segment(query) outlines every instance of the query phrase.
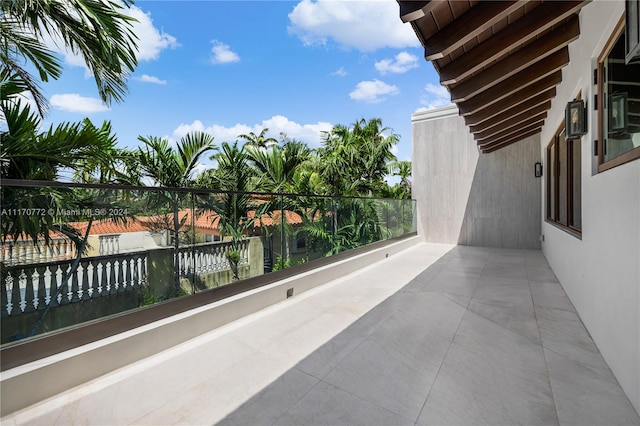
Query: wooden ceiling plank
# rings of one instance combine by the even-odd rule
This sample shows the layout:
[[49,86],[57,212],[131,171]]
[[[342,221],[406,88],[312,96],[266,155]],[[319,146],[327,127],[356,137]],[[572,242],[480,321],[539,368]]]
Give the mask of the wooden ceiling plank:
[[506,142],[515,138],[519,138],[522,135],[537,129],[542,128],[544,124],[544,120],[543,120],[533,123],[528,126],[521,128],[516,131],[497,138],[492,138],[481,144],[479,144],[479,148],[484,149],[488,149],[497,146],[501,145]]
[[438,59],[443,57],[464,44],[474,38],[480,33],[489,28],[500,20],[506,17],[512,12],[525,5],[526,0],[514,0],[510,1],[489,1],[480,3],[471,8],[459,18],[455,19],[439,31],[427,39],[425,43],[425,59],[430,60]]
[[471,133],[478,134],[485,132],[498,132],[497,128],[509,127],[514,124],[519,123],[525,120],[529,117],[547,111],[551,108],[551,101],[536,97],[529,100],[522,104],[517,106],[517,111],[510,109],[476,126],[470,126]]
[[520,90],[507,98],[502,100],[499,104],[493,104],[485,108],[481,108],[473,110],[467,107],[463,101],[458,104],[458,110],[462,116],[473,115],[471,114],[478,115],[485,111],[488,111],[488,118],[498,114],[506,109],[510,108],[519,104],[529,99],[546,90],[556,86],[562,82],[562,70],[558,70],[552,74],[538,81],[534,84],[524,87]]
[[471,126],[479,125],[495,117],[501,116],[510,111],[510,115],[514,115],[520,112],[520,106],[529,103],[529,101],[545,101],[551,99],[556,96],[556,88],[554,84],[546,90],[540,91],[539,87],[531,86],[524,89],[517,97],[513,96],[510,100],[501,104],[500,107],[488,108],[464,117],[466,125]]
[[455,99],[454,90],[451,90],[451,100],[456,103],[461,110],[468,111],[477,111],[490,106],[512,95],[525,87],[536,83],[546,77],[558,71],[564,67],[569,63],[569,47],[565,48],[542,59],[529,67],[510,77],[497,86],[482,92],[468,100],[463,100]]
[[460,83],[450,90],[452,102],[464,101],[500,83],[526,68],[542,61],[561,50],[565,52],[563,56],[568,64],[569,57],[567,45],[578,38],[580,34],[578,15],[575,15],[567,24],[559,27],[552,32],[533,42],[525,48],[517,52],[471,78]]
[[534,123],[545,120],[547,116],[547,112],[546,111],[534,115],[530,115],[526,118],[516,121],[511,121],[507,124],[506,122],[500,126],[496,126],[491,129],[484,132],[475,133],[474,138],[479,145],[488,139],[494,137],[500,137],[508,135],[522,128]]
[[542,128],[539,128],[534,130],[518,135],[511,139],[505,141],[499,145],[484,149],[480,149],[481,153],[485,154],[489,153],[494,152],[507,146],[537,134],[541,133]]
[[472,49],[464,55],[440,68],[440,78],[441,84],[450,84],[455,83],[480,70],[516,47],[535,38],[548,29],[561,22],[569,16],[578,12],[589,1],[546,1],[526,15],[526,19],[518,20],[491,38]]
[[438,1],[436,0],[417,1],[413,0],[398,0],[400,8],[400,18],[403,23],[411,22],[421,18],[425,16],[437,5]]

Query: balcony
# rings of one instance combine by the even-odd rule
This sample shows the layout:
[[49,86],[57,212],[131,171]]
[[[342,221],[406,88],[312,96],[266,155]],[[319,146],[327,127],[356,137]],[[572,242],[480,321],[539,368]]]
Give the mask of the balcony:
[[[378,260],[337,277],[327,269],[315,272],[326,277],[326,283],[179,344],[77,386],[70,386],[54,396],[3,417],[2,424],[224,424],[243,425],[266,424],[424,425],[429,424],[640,424],[638,416],[600,354],[540,251],[498,249],[419,243],[415,237],[395,252],[389,246],[378,249]],[[64,361],[65,353],[3,372],[3,381]],[[100,369],[100,362],[88,365],[76,364],[57,370],[59,380],[66,381],[82,369]],[[109,351],[110,341],[103,344],[102,364],[129,354]],[[48,381],[37,382],[38,374],[34,374],[34,383],[15,392],[36,392]],[[174,321],[173,333],[190,333],[186,322]]]

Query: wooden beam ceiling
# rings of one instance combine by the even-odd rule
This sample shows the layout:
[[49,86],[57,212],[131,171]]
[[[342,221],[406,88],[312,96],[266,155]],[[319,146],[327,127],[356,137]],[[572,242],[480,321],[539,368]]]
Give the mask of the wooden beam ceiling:
[[578,11],[582,7],[583,1],[551,1],[544,3],[536,8],[523,20],[516,25],[511,25],[499,32],[494,36],[473,48],[468,52],[444,66],[440,70],[440,83],[446,85],[458,82],[485,67],[515,48],[520,44],[529,42]]
[[448,0],[414,1],[398,0],[401,18],[405,22],[410,22],[425,50],[425,58],[433,63],[442,83],[448,90],[483,152],[491,152],[539,132],[544,123],[558,84],[562,81],[562,68],[570,62],[568,45],[580,36],[579,10],[590,1],[519,0],[515,1],[466,1]]
[[[556,89],[552,88],[547,91],[537,95],[514,107],[505,109],[496,115],[485,117],[481,114],[477,114],[465,117],[465,123],[469,126],[471,133],[476,133],[491,127],[503,125],[507,121],[522,114],[527,114],[528,111],[540,105],[545,105],[547,110],[551,108],[551,99],[556,95]],[[484,112],[485,116],[489,112]]]
[[540,90],[545,90],[553,89],[553,96],[555,96],[555,88],[562,80],[562,71],[557,71],[534,84],[525,87],[521,90],[506,99],[498,105],[494,105],[493,107],[483,108],[479,110],[472,110],[467,108],[462,101],[457,107],[463,117],[470,117],[470,120],[476,124],[488,119],[499,114],[506,109],[516,106],[540,94]]
[[493,152],[512,144],[520,141],[529,137],[540,133],[542,128],[538,128],[530,131],[524,132],[515,137],[506,140],[500,144],[487,148],[481,148],[480,152],[484,154]]
[[523,111],[514,115],[513,110],[507,110],[497,116],[491,118],[476,126],[470,126],[470,131],[474,134],[474,138],[478,139],[498,133],[503,128],[508,128],[523,122],[531,117],[547,111],[551,108],[551,101],[546,101],[530,108],[522,106],[521,108],[527,108]]
[[429,13],[435,6],[437,2],[431,1],[427,1],[402,0],[398,2],[400,6],[400,17],[403,23],[405,23],[413,21],[423,17]]
[[487,141],[479,145],[480,149],[487,150],[505,144],[513,139],[518,137],[522,134],[532,131],[541,129],[544,123],[544,119],[536,122],[532,123],[527,126],[519,128],[517,131],[511,133],[505,134],[503,136],[491,138],[486,140]]
[[[537,63],[559,60],[564,67],[569,61],[569,53],[566,47],[570,42],[578,38],[579,34],[579,26],[578,17],[574,16],[571,20],[561,27],[558,31],[552,32],[528,45],[526,49],[522,49],[471,78],[457,85],[451,89],[451,101],[456,102],[463,101],[498,84],[517,73],[528,69],[532,70]],[[551,55],[559,51],[563,53],[551,58]]]
[[425,59],[430,60],[439,59],[460,47],[465,43],[473,39],[525,4],[524,0],[516,1],[483,1],[478,3],[475,7],[471,8],[459,18],[455,20],[431,37],[425,39]]
[[557,72],[562,68],[569,63],[569,49],[565,48],[549,56],[542,58],[537,62],[528,68],[521,71],[505,80],[496,87],[490,87],[474,96],[467,101],[461,102],[453,98],[452,102],[457,102],[460,110],[466,113],[478,111],[484,108],[488,108],[496,103],[513,96],[526,87],[531,85],[535,85],[541,80]]
[[511,125],[503,127],[494,127],[483,132],[475,133],[473,138],[477,140],[478,145],[481,145],[491,138],[497,138],[512,134],[520,129],[537,122],[544,122],[547,116],[547,111],[532,115],[527,114],[525,119],[514,121]]

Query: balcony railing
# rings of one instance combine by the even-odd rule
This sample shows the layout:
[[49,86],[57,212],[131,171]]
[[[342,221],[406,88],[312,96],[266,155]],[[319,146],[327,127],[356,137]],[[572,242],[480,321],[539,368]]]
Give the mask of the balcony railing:
[[415,233],[414,201],[355,197],[329,197],[312,195],[223,192],[199,190],[13,181],[3,180],[2,185],[2,231],[0,289],[3,343],[100,318],[180,296],[184,296],[224,286],[372,243]]

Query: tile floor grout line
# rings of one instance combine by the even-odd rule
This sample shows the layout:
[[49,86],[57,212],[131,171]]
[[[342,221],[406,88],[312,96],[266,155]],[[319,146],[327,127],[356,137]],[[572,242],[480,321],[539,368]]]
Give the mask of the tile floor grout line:
[[[422,414],[432,391],[435,384],[438,378],[442,368],[449,353],[455,339],[458,333],[460,327],[465,317],[469,311],[468,307],[473,297],[473,295],[469,300],[465,312],[462,316],[459,322],[455,332],[454,332],[446,352],[443,357],[437,372],[433,379],[421,408],[415,420],[416,426]],[[484,265],[476,283],[476,288],[478,283],[484,269]],[[444,269],[449,262],[446,263],[443,268]],[[475,293],[475,287],[474,289],[474,295]]]
[[335,384],[326,381],[322,379],[319,380],[328,385],[336,388],[362,401],[372,405],[378,408],[394,415],[400,417],[409,421],[413,421],[408,418],[403,414],[397,413],[387,408],[381,406],[376,403],[358,395]]
[[539,344],[542,354],[545,365],[546,374],[549,385],[549,389],[551,392],[553,402],[553,406],[557,424],[560,425],[557,402],[556,397],[556,393],[554,392],[550,374],[542,336],[540,332],[540,328],[535,307],[536,305],[533,297],[533,293],[531,289],[531,283],[529,277],[527,263],[525,259],[525,271],[527,275],[527,279],[532,303],[534,316],[536,323],[536,329],[538,333],[539,339]]
[[270,426],[274,425],[288,414],[293,407],[297,404],[305,397],[314,389],[315,389],[322,380],[306,372],[301,370],[295,366],[291,369],[294,369],[312,378],[317,380],[315,384],[306,392],[299,398],[294,402],[285,410],[281,414],[278,418],[271,423]]

